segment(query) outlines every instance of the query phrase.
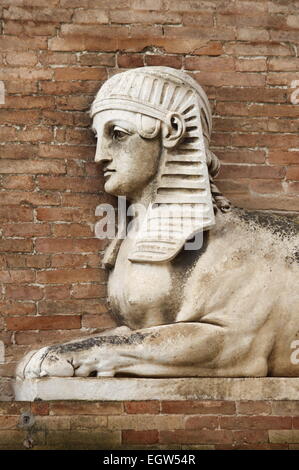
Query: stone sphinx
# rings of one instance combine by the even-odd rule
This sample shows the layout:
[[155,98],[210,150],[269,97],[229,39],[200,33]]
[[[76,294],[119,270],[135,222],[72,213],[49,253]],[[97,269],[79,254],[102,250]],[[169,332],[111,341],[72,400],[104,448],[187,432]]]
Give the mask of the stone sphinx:
[[[21,379],[48,376],[68,377],[73,376],[201,377],[226,377],[299,376],[299,363],[291,357],[299,336],[299,299],[295,289],[295,277],[298,272],[295,255],[296,232],[294,223],[289,218],[232,208],[212,180],[219,170],[219,161],[209,148],[211,129],[211,112],[206,94],[194,80],[183,72],[164,67],[144,67],[117,74],[108,80],[99,91],[92,106],[93,128],[97,136],[96,162],[103,164],[106,192],[118,196],[125,196],[129,201],[146,207],[146,215],[139,222],[135,237],[115,238],[107,249],[104,262],[109,269],[108,292],[112,310],[121,326],[92,337],[43,348],[27,354],[18,366],[17,374]],[[199,234],[203,241],[196,249],[185,250],[186,243]],[[175,206],[182,209],[180,217],[170,217],[168,210]]]

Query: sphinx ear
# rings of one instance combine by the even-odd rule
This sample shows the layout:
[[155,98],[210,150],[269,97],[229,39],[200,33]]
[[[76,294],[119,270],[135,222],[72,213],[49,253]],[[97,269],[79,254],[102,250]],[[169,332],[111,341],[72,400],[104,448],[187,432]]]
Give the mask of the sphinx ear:
[[166,119],[166,122],[163,122],[162,127],[162,143],[164,147],[169,148],[174,148],[180,141],[184,137],[186,129],[184,118],[178,113],[169,113]]

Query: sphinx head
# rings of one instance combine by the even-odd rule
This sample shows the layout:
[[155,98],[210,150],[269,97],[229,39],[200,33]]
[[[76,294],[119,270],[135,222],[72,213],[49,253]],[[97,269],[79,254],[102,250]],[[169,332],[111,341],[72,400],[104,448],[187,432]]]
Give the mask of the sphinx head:
[[[149,209],[148,218],[163,217],[158,214],[161,206],[177,204],[192,211],[195,207],[201,219],[201,229],[206,230],[214,225],[214,210],[222,197],[213,182],[212,178],[219,170],[219,161],[209,149],[209,142],[211,131],[211,112],[207,96],[201,87],[189,76],[184,72],[165,67],[143,67],[124,72],[113,76],[104,84],[96,96],[91,108],[91,115],[93,119],[93,127],[98,139],[95,160],[103,164],[106,191],[112,194],[125,196],[132,200],[138,200],[138,196],[143,190],[151,185],[151,201],[152,205]],[[183,227],[176,246],[182,243],[184,238],[199,229],[198,221],[193,223],[190,215],[188,229]],[[146,239],[153,237],[147,233]]]

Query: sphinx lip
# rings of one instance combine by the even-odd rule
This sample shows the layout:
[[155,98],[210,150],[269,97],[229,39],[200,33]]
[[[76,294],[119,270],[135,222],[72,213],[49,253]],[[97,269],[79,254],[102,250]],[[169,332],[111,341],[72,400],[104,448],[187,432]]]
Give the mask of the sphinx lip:
[[111,176],[112,172],[113,173],[117,171],[114,169],[105,169],[104,172],[104,176],[106,177]]

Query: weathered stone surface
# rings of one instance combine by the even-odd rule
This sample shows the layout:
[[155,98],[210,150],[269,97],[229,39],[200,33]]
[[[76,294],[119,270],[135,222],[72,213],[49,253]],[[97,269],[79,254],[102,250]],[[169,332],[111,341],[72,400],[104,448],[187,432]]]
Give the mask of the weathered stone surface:
[[[170,378],[162,379],[116,378],[44,378],[40,379],[27,379],[23,381],[16,381],[14,385],[15,399],[21,401],[33,401],[38,399],[47,400],[98,400],[103,401],[142,400],[210,400],[271,400],[275,401],[288,400],[299,400],[299,378],[182,378],[174,379]],[[102,413],[95,407],[95,412]],[[220,407],[218,412],[222,413]]]

